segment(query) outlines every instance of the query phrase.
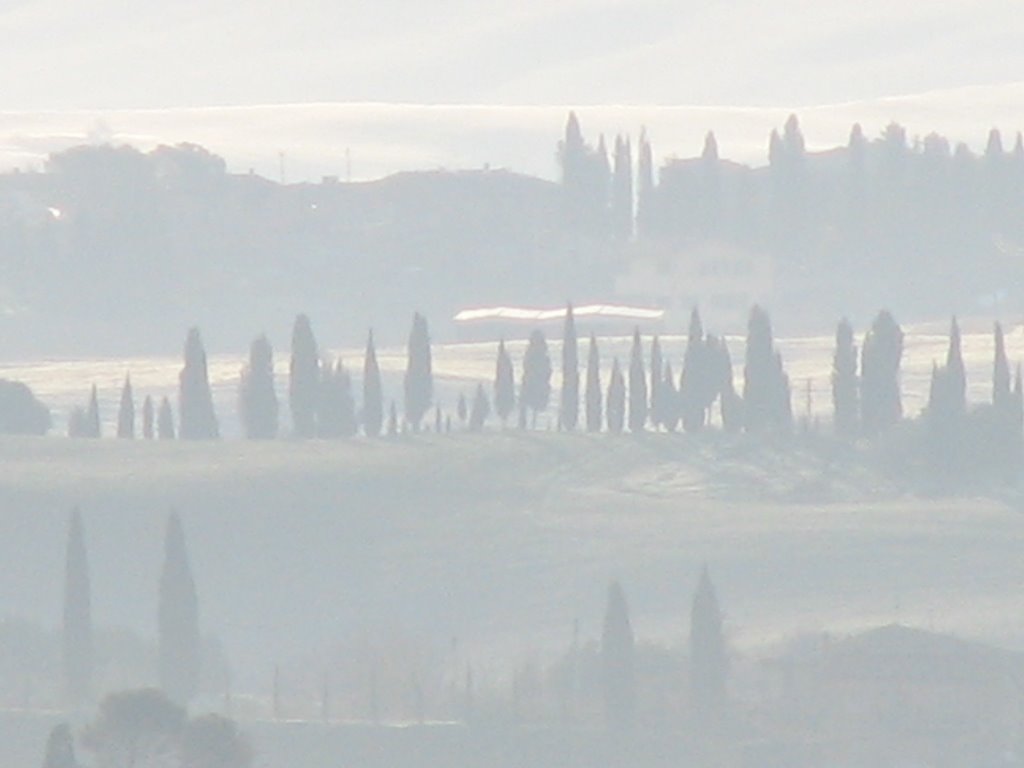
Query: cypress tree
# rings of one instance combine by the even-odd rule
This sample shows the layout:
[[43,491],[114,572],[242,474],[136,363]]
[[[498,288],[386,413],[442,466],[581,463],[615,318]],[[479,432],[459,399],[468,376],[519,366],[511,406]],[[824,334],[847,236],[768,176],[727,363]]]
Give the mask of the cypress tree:
[[524,357],[520,398],[523,406],[532,413],[532,425],[535,429],[538,413],[545,411],[549,405],[551,386],[550,382],[552,369],[546,340],[542,330],[536,329],[531,334]]
[[503,338],[499,343],[496,367],[494,389],[494,401],[496,411],[504,427],[515,406],[515,391],[513,363],[506,349]]
[[961,334],[956,317],[951,320],[950,336],[946,367],[949,391],[950,405],[954,414],[961,416],[966,413],[966,374],[962,354]]
[[93,671],[94,667],[90,577],[81,512],[76,507],[71,514],[67,544],[63,620],[63,662],[65,702],[73,708],[79,708],[88,703],[92,693]]
[[162,400],[158,415],[157,433],[160,440],[174,440],[176,436],[175,431],[174,419],[171,405],[166,395]]
[[143,408],[143,438],[147,440],[152,440],[155,435],[155,415],[153,402],[151,396],[147,395],[144,401]]
[[642,345],[638,327],[634,332],[629,371],[629,408],[628,421],[630,431],[636,433],[643,431],[647,420],[648,402]]
[[694,596],[691,611],[690,655],[690,697],[693,708],[699,714],[713,713],[719,710],[725,702],[728,670],[728,656],[722,626],[722,617],[717,597],[706,565],[702,571],[698,587]]
[[716,378],[714,353],[709,342],[710,336],[706,336],[698,309],[694,307],[691,312],[687,342],[679,388],[681,415],[684,429],[688,431],[700,431],[706,426],[710,409],[719,393],[720,385]]
[[98,401],[98,395],[96,386],[92,384],[88,406],[85,418],[85,431],[84,436],[91,438],[100,438],[102,433],[100,412]]
[[317,428],[319,437],[326,438],[350,437],[356,433],[355,407],[351,389],[351,380],[340,359],[333,367],[325,361],[320,368],[322,378],[317,409],[318,417]]
[[460,422],[460,425],[465,426],[468,418],[468,408],[466,399],[464,393],[460,393],[457,405],[457,416]]
[[614,235],[623,240],[627,240],[632,236],[633,226],[633,180],[631,146],[628,138],[617,136],[615,141],[614,156],[614,167],[611,194],[611,207],[612,229]]
[[902,408],[899,385],[900,364],[903,350],[903,331],[890,313],[884,310],[879,312],[864,340],[861,358],[861,402],[862,424],[866,434],[873,436],[899,422],[902,417]]
[[[277,436],[279,425],[279,406],[275,386],[273,352],[270,342],[264,334],[251,343],[248,365],[242,369],[239,391],[239,407],[244,435],[248,439],[273,439]],[[291,383],[293,388],[296,380],[296,352],[293,344]],[[291,406],[294,414],[295,403]]]
[[756,432],[788,429],[792,423],[789,382],[782,365],[781,355],[775,350],[770,319],[762,308],[755,306],[751,311],[748,325],[743,402],[745,411],[745,425],[748,432]]
[[389,413],[387,425],[387,436],[393,438],[398,435],[399,431],[397,408],[395,401],[391,399],[389,409]]
[[613,366],[610,378],[607,395],[606,415],[609,433],[622,434],[625,422],[625,384],[623,375],[617,357],[613,362]]
[[570,302],[566,309],[563,337],[562,356],[562,380],[560,418],[560,425],[563,430],[574,431],[578,423],[579,399],[579,379],[578,342],[572,305]]
[[429,332],[426,319],[420,313],[415,313],[408,343],[407,369],[404,380],[405,410],[406,420],[411,426],[414,432],[418,432],[423,418],[431,406],[433,399],[433,386],[432,361]]
[[634,638],[629,617],[628,607],[623,590],[618,582],[612,582],[609,586],[602,634],[601,649],[602,677],[606,717],[610,727],[623,728],[632,725],[635,713],[636,685],[635,677]]
[[602,425],[602,415],[603,409],[600,376],[600,363],[598,346],[595,335],[591,332],[588,354],[585,399],[587,432],[600,432]]
[[859,418],[857,367],[857,354],[852,327],[847,319],[843,318],[837,327],[836,336],[836,345],[831,379],[834,417],[834,428],[837,435],[849,438],[857,435]]
[[471,431],[478,432],[482,430],[490,412],[490,406],[482,385],[478,383],[475,393],[469,421],[469,427]]
[[180,438],[194,440],[217,439],[220,435],[213,404],[207,369],[207,358],[198,328],[191,328],[187,336],[184,353],[184,366],[179,377]]
[[661,423],[668,431],[673,432],[677,429],[680,417],[679,395],[675,385],[674,375],[670,360],[664,363],[664,373],[659,394],[659,409],[661,413]]
[[320,357],[318,346],[307,315],[301,314],[296,317],[293,327],[291,355],[289,371],[289,403],[295,436],[302,438],[311,438],[317,435],[317,408],[320,398],[321,380]]
[[666,417],[661,395],[661,391],[664,369],[659,339],[656,334],[652,342],[651,355],[650,384],[649,390],[650,394],[650,414],[652,424],[657,428],[665,425]]
[[655,191],[652,150],[645,130],[641,130],[638,146],[637,201],[636,228],[639,235],[649,236],[653,233]]
[[1011,404],[1011,390],[1010,371],[1005,349],[1005,342],[1003,330],[1000,323],[996,322],[994,328],[994,342],[995,348],[993,370],[993,391],[992,398],[993,406],[999,414],[1006,414]]
[[52,729],[47,741],[46,750],[44,759],[43,768],[78,768],[78,763],[75,756],[74,743],[71,728],[67,723],[60,723]]
[[362,418],[364,430],[367,437],[376,437],[380,435],[383,422],[383,397],[380,372],[375,350],[373,331],[369,332],[364,361],[363,382],[363,411]]
[[117,428],[117,437],[121,439],[134,439],[135,435],[135,408],[130,377],[127,373],[122,389],[119,406]]
[[188,556],[182,523],[177,512],[172,511],[168,520],[165,542],[165,557],[160,581],[159,600],[159,667],[161,688],[170,700],[184,707],[198,693],[201,659],[198,601]]

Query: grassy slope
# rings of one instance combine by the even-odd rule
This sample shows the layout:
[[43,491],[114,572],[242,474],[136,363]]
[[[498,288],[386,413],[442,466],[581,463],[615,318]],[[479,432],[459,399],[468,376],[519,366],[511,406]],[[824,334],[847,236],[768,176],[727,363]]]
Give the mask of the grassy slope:
[[58,624],[66,514],[71,504],[82,504],[93,567],[96,621],[131,626],[152,635],[163,517],[175,505],[185,519],[207,629],[222,638],[244,686],[274,661],[325,648],[364,632],[397,628],[441,642],[456,635],[478,660],[567,644],[573,619],[580,619],[585,639],[598,635],[605,583],[612,575],[624,580],[639,635],[676,644],[687,629],[687,604],[701,563],[711,563],[735,640],[749,647],[785,634],[898,619],[1024,645],[1017,590],[1024,577],[1024,519],[1001,503],[980,499],[929,501],[900,496],[862,466],[840,472],[811,447],[780,453],[715,436],[699,441],[680,436],[650,435],[640,439],[577,435],[494,433],[377,442],[166,444],[9,439],[0,441],[0,560],[6,564],[0,592],[3,611]]

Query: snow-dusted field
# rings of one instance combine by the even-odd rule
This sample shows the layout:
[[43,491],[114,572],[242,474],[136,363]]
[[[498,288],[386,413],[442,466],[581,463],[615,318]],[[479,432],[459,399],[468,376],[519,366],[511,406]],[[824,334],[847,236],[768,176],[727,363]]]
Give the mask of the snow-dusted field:
[[[114,427],[120,389],[126,373],[130,373],[139,404],[148,393],[158,403],[165,394],[176,404],[177,380],[182,360],[174,357],[144,357],[0,362],[0,377],[24,381],[52,408],[56,433],[64,433],[68,414],[75,405],[85,405],[91,384],[97,384],[101,400],[101,414],[109,433]],[[831,370],[834,340],[831,336],[784,338],[778,341],[792,385],[794,414],[804,417],[810,405],[811,415],[828,420],[831,412]],[[445,412],[453,412],[460,392],[470,399],[479,381],[491,395],[497,344],[491,343],[435,345],[433,349],[438,398]],[[948,343],[946,328],[935,325],[907,327],[902,372],[905,413],[916,415],[926,402],[932,362],[944,362]],[[968,398],[975,403],[990,401],[993,346],[992,332],[985,321],[965,323],[963,349],[968,375]],[[239,374],[244,361],[242,354],[215,354],[209,360],[210,377],[224,436],[238,437],[237,396]],[[405,349],[389,348],[378,350],[379,363],[385,378],[385,398],[394,398],[401,409],[402,377],[405,365]],[[624,337],[600,338],[605,387],[614,356],[624,365],[628,363],[631,339]],[[354,395],[359,403],[363,349],[330,349],[326,354],[332,359],[341,359],[354,377]],[[1024,326],[1007,326],[1006,345],[1011,365],[1024,359]],[[686,342],[685,337],[669,336],[661,338],[663,351],[679,376]],[[737,389],[742,387],[743,337],[729,337],[728,342],[732,355]],[[276,358],[279,394],[283,401],[287,395],[288,350],[279,347]],[[560,379],[560,341],[549,341],[554,371],[553,384],[557,389]],[[525,343],[508,343],[518,375]],[[587,347],[585,339],[580,345],[581,364],[585,362]],[[281,412],[287,420],[287,407]]]

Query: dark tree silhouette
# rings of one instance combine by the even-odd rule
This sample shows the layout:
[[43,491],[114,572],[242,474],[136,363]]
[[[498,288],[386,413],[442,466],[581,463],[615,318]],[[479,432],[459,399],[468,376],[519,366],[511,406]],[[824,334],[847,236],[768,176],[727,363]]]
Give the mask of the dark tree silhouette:
[[835,431],[838,436],[848,438],[855,437],[859,430],[859,406],[858,399],[859,385],[857,377],[857,354],[852,327],[845,317],[838,325],[836,333],[836,343],[831,380]]
[[300,313],[296,318],[293,326],[289,386],[289,405],[292,417],[293,429],[296,436],[302,438],[311,438],[317,435],[317,409],[320,399],[321,377],[319,349],[308,316]]
[[387,435],[390,439],[398,436],[399,430],[398,413],[396,404],[394,400],[390,400],[389,411],[387,426]]
[[524,355],[522,380],[520,397],[523,405],[532,415],[532,426],[536,428],[537,415],[547,409],[550,398],[552,369],[546,340],[543,332],[538,329],[532,332]]
[[691,312],[687,344],[679,387],[681,406],[681,418],[686,431],[699,431],[705,427],[708,419],[708,414],[721,388],[716,378],[713,352],[709,346],[698,309],[694,307]]
[[567,305],[564,325],[562,353],[562,382],[559,424],[562,429],[569,431],[575,431],[578,423],[579,399],[579,377],[578,342],[572,303]]
[[490,404],[484,391],[482,384],[478,384],[475,393],[469,420],[469,430],[476,432],[481,431],[490,413]]
[[[270,342],[264,334],[251,343],[248,365],[242,369],[239,391],[240,416],[245,437],[249,439],[273,439],[277,437],[279,426],[279,407],[275,384],[273,352]],[[291,379],[293,388],[295,383],[295,349],[293,345],[292,375]]]
[[609,585],[603,628],[601,646],[602,677],[606,717],[609,725],[615,728],[625,728],[631,726],[635,717],[636,693],[634,649],[634,637],[630,622],[628,607],[624,593],[618,581]]
[[626,411],[626,401],[625,382],[617,357],[613,362],[609,383],[606,401],[606,416],[609,433],[621,434],[624,430]]
[[187,552],[183,527],[178,512],[171,512],[168,521],[165,540],[165,555],[159,590],[159,666],[161,689],[173,701],[184,706],[197,694],[199,684],[201,659],[198,600]]
[[962,355],[962,345],[960,328],[955,316],[951,321],[949,348],[947,353],[946,370],[948,375],[949,397],[949,404],[955,415],[960,416],[966,414],[966,373]]
[[151,396],[146,395],[143,406],[143,428],[142,430],[143,438],[147,440],[152,440],[155,435],[155,415],[153,402]]
[[751,310],[748,326],[744,387],[745,427],[748,432],[783,431],[790,429],[792,417],[789,382],[782,366],[781,355],[775,350],[770,318],[762,308],[756,306]]
[[650,383],[649,387],[650,399],[650,419],[656,429],[665,425],[664,403],[661,396],[662,381],[664,368],[659,338],[657,335],[653,338],[651,352]]
[[460,423],[460,425],[465,426],[468,418],[469,410],[464,393],[460,393],[457,403],[456,413]]
[[198,329],[192,327],[187,336],[184,353],[184,366],[179,377],[180,438],[194,440],[217,439],[220,433],[214,409],[208,375],[206,354]]
[[380,372],[376,355],[372,329],[368,337],[364,361],[363,380],[363,397],[362,420],[364,431],[367,437],[376,437],[380,435],[383,422],[383,396]]
[[176,436],[174,419],[171,405],[169,399],[165,396],[162,400],[158,415],[157,433],[160,440],[174,440]]
[[717,597],[706,565],[702,571],[698,587],[694,596],[691,613],[690,654],[690,698],[692,707],[698,715],[717,712],[724,705],[726,698],[726,686],[729,662],[722,625],[722,618]]
[[630,432],[638,433],[643,431],[647,422],[648,408],[647,387],[642,344],[638,327],[634,331],[629,370],[629,409],[628,420]]
[[76,507],[71,514],[66,556],[63,631],[63,664],[65,699],[66,703],[76,709],[88,704],[92,691],[94,661],[90,577],[81,512]]
[[1004,333],[1001,324],[996,322],[994,328],[994,344],[995,348],[993,368],[993,380],[992,403],[997,413],[1005,414],[1010,410],[1012,399],[1010,371],[1005,349]]
[[653,222],[655,218],[654,203],[655,191],[652,149],[645,130],[642,129],[638,144],[637,197],[636,228],[639,235],[649,237],[653,232]]
[[494,389],[494,401],[496,411],[504,427],[515,406],[515,391],[513,363],[506,349],[503,338],[499,343],[496,367]]
[[135,408],[130,376],[127,374],[122,389],[118,412],[117,429],[117,437],[121,439],[134,439],[135,435]]
[[612,231],[615,236],[623,240],[627,240],[632,236],[633,228],[633,182],[631,145],[629,139],[617,136],[615,140],[614,151],[614,167],[611,188],[611,215]]
[[50,428],[52,423],[49,409],[37,399],[30,388],[25,383],[0,379],[0,434],[44,435]]
[[415,313],[408,342],[407,368],[404,380],[405,412],[407,422],[412,428],[414,432],[418,432],[423,418],[433,403],[433,385],[432,360],[429,331],[426,319],[421,314]]
[[599,351],[595,335],[591,333],[588,353],[585,396],[586,424],[588,432],[601,432],[603,408],[600,375],[600,362]]
[[664,365],[664,371],[658,396],[661,415],[661,424],[666,430],[673,432],[678,428],[680,417],[680,397],[676,388],[672,366],[670,361],[666,361]]
[[98,438],[102,437],[101,419],[96,385],[92,385],[90,393],[90,397],[85,418],[85,427],[86,431],[84,436],[90,438]]
[[351,379],[340,360],[332,367],[328,362],[324,362],[321,367],[322,380],[317,408],[318,416],[318,436],[327,439],[353,436],[357,430],[354,402],[351,385]]
[[43,764],[43,768],[78,768],[78,763],[75,755],[74,744],[71,728],[67,723],[60,723],[52,729],[47,741],[46,750]]
[[871,437],[901,421],[902,409],[899,381],[900,365],[903,349],[903,332],[890,313],[884,309],[876,317],[864,340],[861,358],[861,408],[863,429]]

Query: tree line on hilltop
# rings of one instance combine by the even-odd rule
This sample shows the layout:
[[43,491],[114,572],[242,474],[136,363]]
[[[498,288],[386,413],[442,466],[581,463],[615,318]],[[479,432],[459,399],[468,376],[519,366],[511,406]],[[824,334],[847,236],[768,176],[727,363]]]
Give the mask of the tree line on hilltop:
[[[566,307],[561,348],[561,388],[556,399],[552,394],[554,369],[545,333],[537,328],[530,334],[518,371],[503,339],[498,342],[492,387],[477,384],[470,399],[460,395],[454,414],[445,411],[435,396],[430,335],[426,319],[416,312],[408,340],[401,415],[395,399],[386,400],[372,331],[366,342],[358,404],[352,378],[342,362],[323,359],[308,316],[298,315],[293,328],[287,395],[293,437],[326,439],[452,430],[452,417],[463,430],[481,431],[494,415],[503,427],[538,428],[539,418],[554,406],[556,417],[549,425],[566,432],[699,432],[711,426],[716,409],[721,429],[729,433],[786,434],[794,430],[791,383],[775,341],[769,314],[757,305],[749,313],[740,390],[735,387],[732,358],[724,338],[705,331],[698,309],[692,310],[685,349],[678,372],[663,354],[658,336],[646,340],[635,329],[628,360],[613,359],[608,380],[603,382],[600,341],[591,333],[583,366],[572,304]],[[959,324],[952,319],[946,363],[934,366],[928,401],[908,449],[937,466],[966,468],[981,446],[996,446],[1001,465],[1015,466],[1022,452],[1022,389],[1020,367],[1012,376],[1001,325],[995,324],[992,402],[972,408],[968,403]],[[889,311],[878,312],[858,353],[852,326],[845,318],[837,325],[832,374],[832,433],[842,440],[876,440],[903,422],[900,373],[904,333]],[[217,439],[220,434],[208,377],[205,351],[197,329],[189,331],[179,383],[179,419],[176,425],[169,399],[164,397],[155,418],[152,398],[144,398],[141,435],[145,438]],[[244,437],[271,440],[282,433],[272,347],[265,335],[254,340],[239,382],[239,410]],[[94,386],[87,407],[73,410],[68,433],[76,438],[100,436],[99,404]],[[117,437],[135,437],[135,399],[129,375],[122,388],[117,421]]]

